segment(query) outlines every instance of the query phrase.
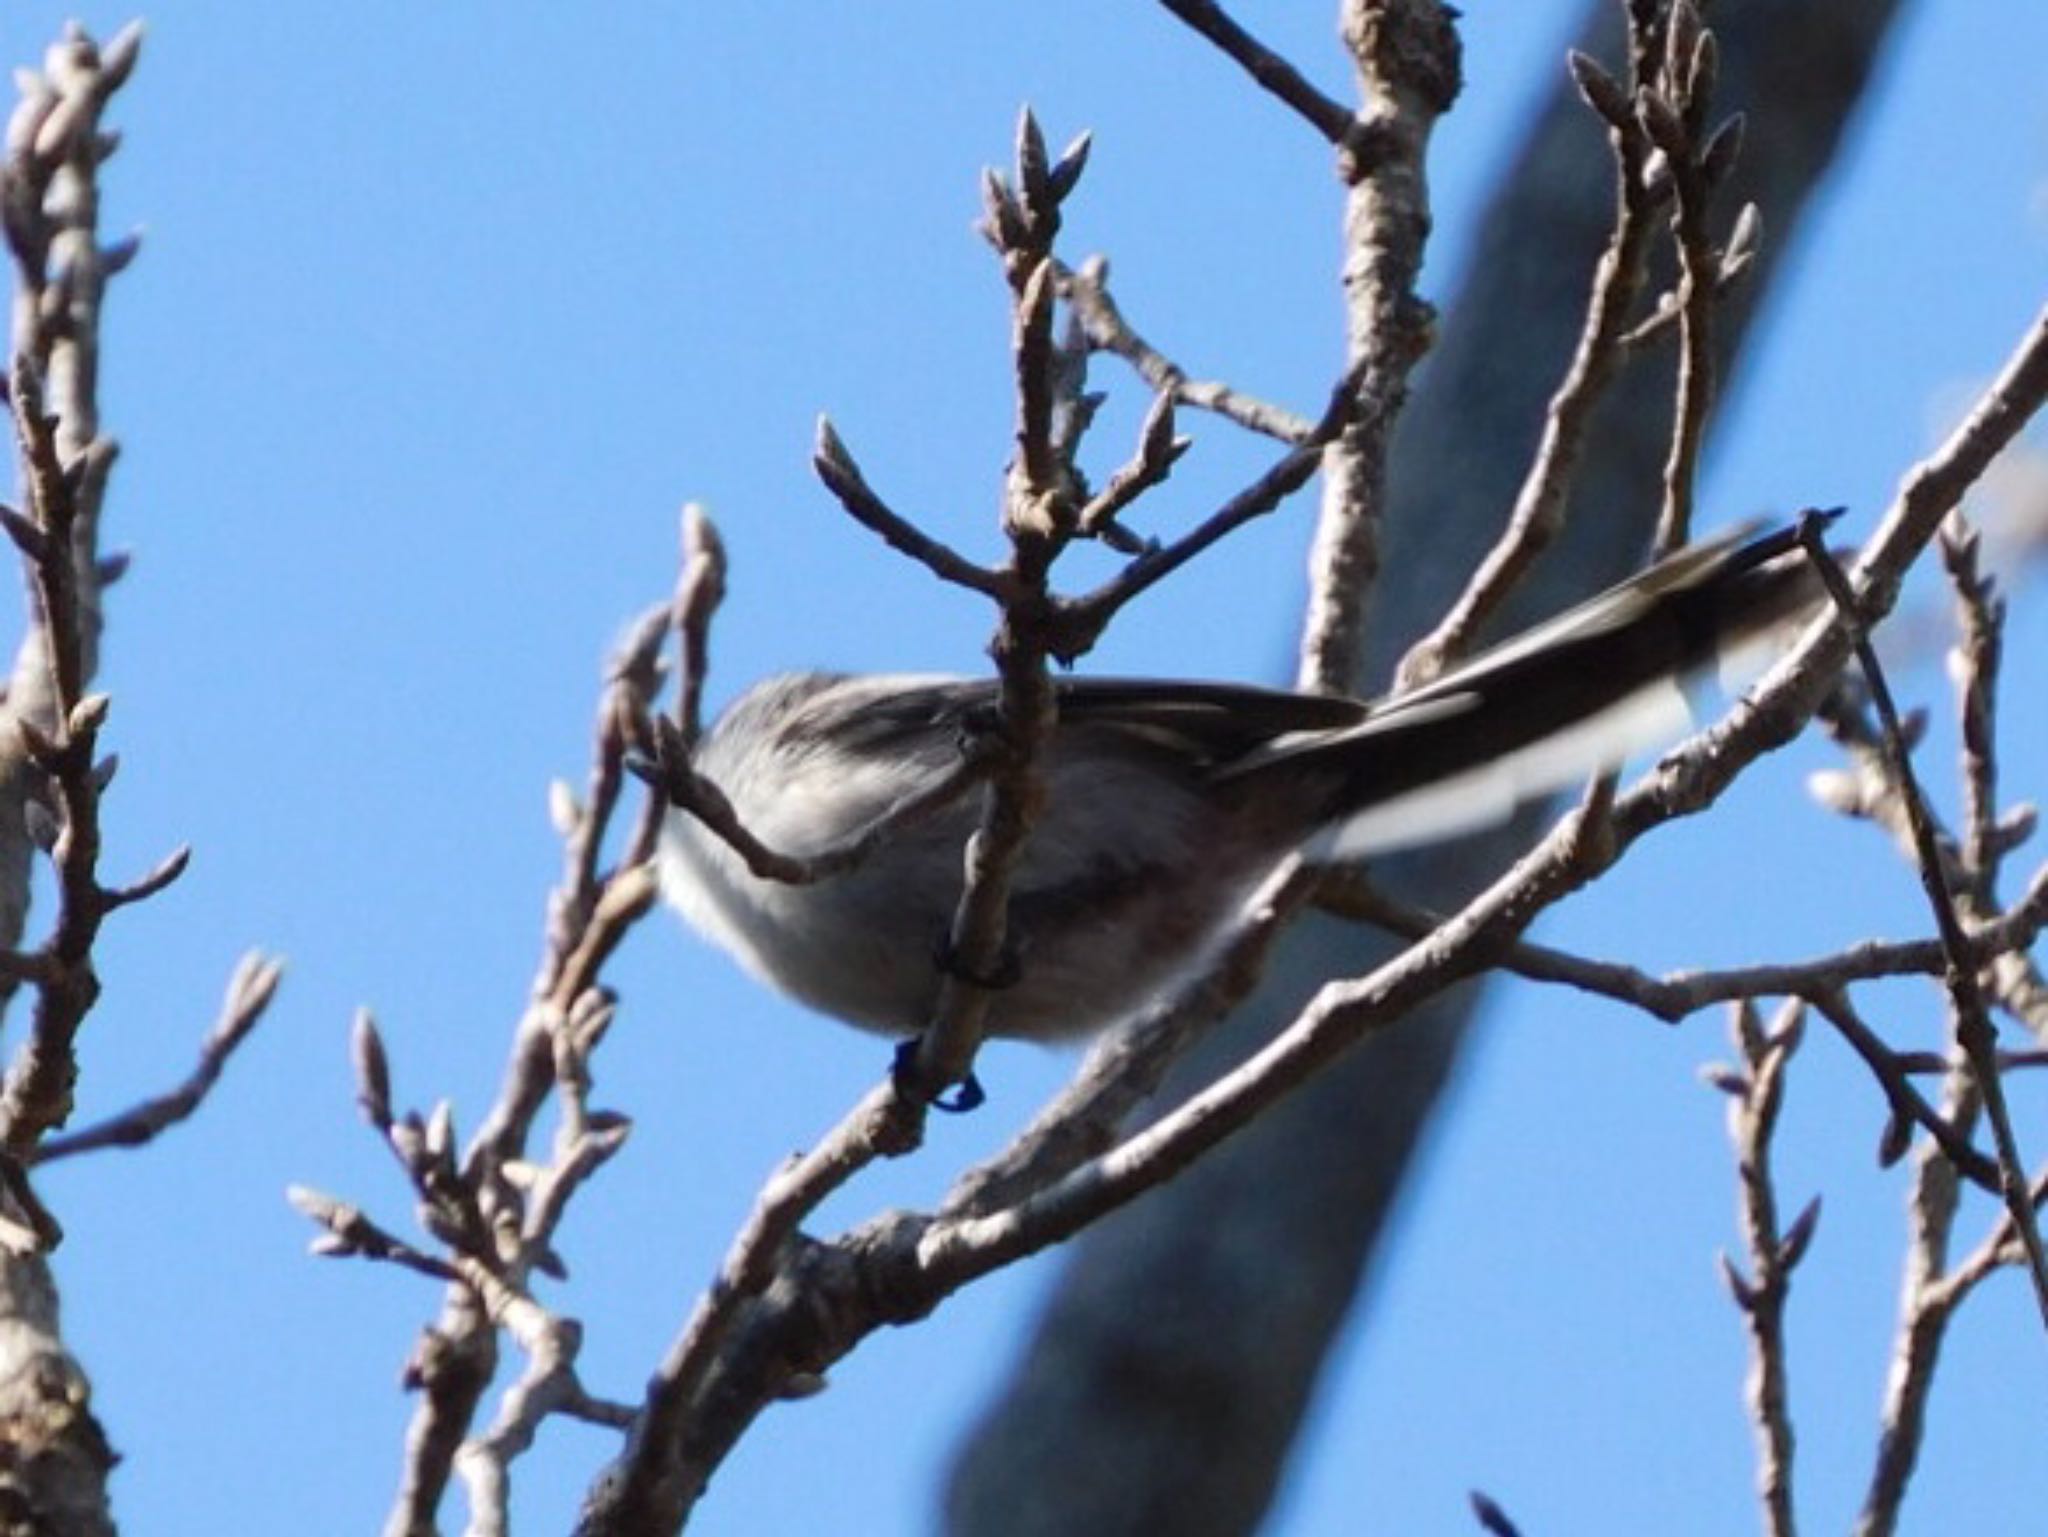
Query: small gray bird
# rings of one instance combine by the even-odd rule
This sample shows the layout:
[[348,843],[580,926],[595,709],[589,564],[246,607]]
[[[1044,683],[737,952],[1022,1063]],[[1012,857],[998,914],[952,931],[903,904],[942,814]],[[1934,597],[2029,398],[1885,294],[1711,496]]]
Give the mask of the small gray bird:
[[[1754,539],[1747,529],[1691,547],[1416,689],[1371,703],[1212,682],[1071,678],[1056,680],[1057,720],[1043,751],[1048,797],[1014,873],[1007,928],[1015,978],[992,995],[989,1033],[1052,1040],[1092,1033],[1132,1013],[1204,959],[1254,886],[1291,852],[1333,862],[1431,841],[1503,819],[1523,800],[1573,782],[1686,730],[1699,689],[1716,672],[1745,679],[1820,602],[1824,590],[1789,527]],[[962,849],[979,815],[980,795],[968,794],[892,832],[857,867],[809,885],[758,878],[725,841],[684,811],[669,814],[658,854],[663,892],[695,928],[771,986],[849,1024],[903,1037],[926,1027],[942,980],[938,960],[963,883]],[[791,673],[758,683],[729,707],[700,743],[693,766],[726,793],[745,826],[769,847],[801,859],[842,843],[959,769],[964,742],[993,717],[996,682],[936,676]]]

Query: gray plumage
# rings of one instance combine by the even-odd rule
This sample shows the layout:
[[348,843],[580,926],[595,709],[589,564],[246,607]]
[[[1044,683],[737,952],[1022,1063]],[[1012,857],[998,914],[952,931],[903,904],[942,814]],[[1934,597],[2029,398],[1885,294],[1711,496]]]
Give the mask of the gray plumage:
[[[1345,860],[1444,837],[1506,816],[1519,801],[1572,782],[1684,730],[1706,674],[1725,664],[1754,667],[1781,633],[1816,606],[1821,589],[1788,530],[1747,541],[1738,533],[1685,551],[1410,693],[1371,704],[1218,683],[1076,678],[1055,681],[1058,715],[1042,760],[1049,794],[1014,874],[1007,932],[1017,976],[991,998],[990,1033],[1046,1039],[1087,1034],[1128,1015],[1205,957],[1252,887],[1293,850]],[[902,1036],[924,1028],[941,982],[936,960],[961,890],[963,846],[979,815],[980,793],[972,792],[893,833],[857,868],[810,885],[756,878],[725,843],[684,812],[671,812],[658,855],[664,893],[694,926],[772,986],[851,1024]],[[746,691],[705,735],[694,764],[729,796],[743,823],[768,846],[802,859],[843,841],[958,766],[963,736],[984,724],[998,697],[993,680],[800,673],[771,678]]]

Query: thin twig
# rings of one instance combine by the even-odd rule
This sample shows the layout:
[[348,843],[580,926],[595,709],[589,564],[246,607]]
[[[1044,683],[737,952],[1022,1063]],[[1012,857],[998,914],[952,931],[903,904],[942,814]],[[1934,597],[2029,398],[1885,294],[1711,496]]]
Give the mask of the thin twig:
[[[604,964],[658,895],[651,857],[666,803],[649,791],[620,864],[604,871],[601,855],[621,797],[629,754],[643,743],[664,672],[659,651],[672,628],[682,657],[676,716],[668,725],[679,737],[695,722],[708,647],[708,625],[723,591],[723,552],[714,527],[699,508],[685,509],[682,569],[674,599],[636,624],[609,663],[597,713],[585,798],[559,787],[551,798],[563,844],[563,871],[549,902],[542,954],[527,1006],[516,1025],[501,1089],[457,1167],[448,1119],[393,1115],[383,1049],[366,1017],[357,1026],[359,1099],[420,1194],[422,1219],[458,1253],[439,1315],[423,1332],[405,1372],[405,1386],[417,1392],[388,1532],[430,1531],[458,1462],[487,1513],[537,1414],[556,1412],[604,1421],[608,1416],[563,1373],[564,1331],[575,1322],[542,1313],[531,1330],[512,1329],[528,1356],[526,1372],[508,1389],[493,1430],[472,1444],[469,1431],[498,1364],[498,1328],[509,1327],[506,1299],[522,1297],[529,1271],[560,1272],[550,1241],[574,1193],[622,1144],[630,1128],[624,1117],[588,1108],[588,1059],[612,1017],[611,998],[598,983]],[[551,1161],[538,1168],[524,1157],[528,1137],[551,1087],[562,1106]]]
[[[118,140],[100,127],[106,104],[130,75],[139,54],[143,28],[132,23],[101,47],[75,24],[47,52],[43,70],[17,73],[20,100],[6,127],[6,243],[15,271],[8,384],[28,508],[6,522],[23,555],[35,606],[6,682],[0,720],[0,949],[20,946],[25,929],[38,839],[33,819],[48,811],[46,778],[12,728],[16,720],[55,734],[95,670],[101,625],[98,527],[117,444],[101,431],[97,387],[101,306],[106,284],[136,253],[135,237],[108,247],[99,243],[99,166]],[[72,529],[68,548],[51,533],[53,513]],[[20,379],[47,402],[24,401],[13,388]],[[14,978],[0,979],[0,1004],[13,996]]]
[[[1893,1531],[1924,1433],[1927,1401],[1947,1325],[1974,1281],[1961,1281],[1962,1271],[1945,1274],[1959,1199],[1959,1182],[1953,1165],[1934,1142],[1926,1142],[1916,1155],[1912,1190],[1908,1205],[1910,1228],[1899,1317],[1881,1411],[1875,1459],[1855,1530],[1859,1537],[1888,1537]],[[1964,1131],[1974,1126],[1979,1100],[1967,1064],[1958,1059],[1947,1077],[1941,1115]]]
[[1261,43],[1210,0],[1160,0],[1164,7],[1226,54],[1243,69],[1255,83],[1293,109],[1333,146],[1365,154],[1367,147],[1367,126],[1348,109],[1319,92],[1292,64]]
[[[1762,226],[1761,216],[1755,203],[1747,203],[1739,210],[1727,242],[1719,253],[1714,276],[1715,297],[1725,297],[1734,284],[1751,270],[1757,257]],[[1620,339],[1622,350],[1631,355],[1641,352],[1678,327],[1682,313],[1678,293],[1668,292],[1660,296],[1650,315],[1625,332]]]
[[[1179,458],[1189,449],[1192,440],[1174,435],[1173,395],[1164,392],[1156,397],[1141,427],[1137,451],[1082,508],[1076,523],[1083,537],[1098,537],[1115,525],[1117,516],[1146,492],[1165,481]],[[1145,553],[1143,546],[1134,553]]]
[[287,1188],[287,1198],[294,1207],[324,1230],[311,1244],[311,1251],[322,1257],[359,1257],[394,1264],[444,1282],[461,1282],[461,1272],[455,1264],[414,1247],[372,1219],[358,1207],[308,1187],[294,1185]]
[[[689,1473],[683,1447],[706,1385],[729,1350],[733,1335],[777,1275],[784,1272],[786,1255],[799,1242],[801,1225],[823,1200],[877,1157],[910,1150],[922,1136],[921,1107],[888,1080],[873,1090],[814,1149],[770,1178],[714,1277],[652,1377],[620,1462],[607,1478],[598,1510],[587,1512],[579,1534],[674,1530],[702,1487]],[[789,1372],[784,1365],[771,1391],[781,1391]]]
[[1722,1070],[1713,1080],[1730,1093],[1729,1132],[1737,1157],[1739,1209],[1751,1271],[1745,1276],[1725,1252],[1719,1257],[1723,1278],[1745,1321],[1750,1340],[1749,1407],[1756,1434],[1759,1489],[1768,1537],[1794,1537],[1793,1483],[1794,1435],[1788,1396],[1788,1365],[1784,1315],[1794,1272],[1811,1241],[1821,1211],[1818,1197],[1807,1204],[1788,1230],[1780,1230],[1770,1148],[1782,1102],[1786,1067],[1800,1039],[1803,1016],[1798,1002],[1788,1003],[1767,1030],[1746,1001],[1732,1006],[1732,1031],[1743,1062],[1741,1070]]
[[1837,1031],[1868,1067],[1887,1097],[1893,1118],[1880,1141],[1881,1160],[1888,1163],[1905,1150],[1899,1133],[1915,1124],[1926,1130],[1962,1177],[1994,1194],[2003,1188],[1997,1160],[1978,1151],[1968,1138],[1966,1129],[1943,1115],[1919,1093],[1887,1043],[1865,1022],[1845,991],[1820,991],[1807,1000]]
[[665,722],[655,723],[655,757],[651,763],[634,765],[659,791],[664,802],[693,817],[734,850],[756,877],[792,885],[809,885],[837,876],[861,865],[877,847],[948,806],[989,777],[996,760],[986,744],[977,749],[973,740],[964,745],[958,762],[948,772],[891,803],[869,823],[835,843],[803,856],[788,854],[766,844],[744,824],[724,790],[691,766],[677,733]]
[[498,1414],[488,1431],[463,1443],[455,1458],[469,1497],[469,1537],[502,1537],[510,1531],[510,1472],[512,1464],[531,1447],[545,1418],[557,1414],[621,1430],[630,1424],[633,1411],[627,1406],[596,1398],[585,1390],[574,1368],[582,1342],[581,1324],[555,1315],[521,1292],[494,1308],[494,1320],[516,1340],[527,1357],[527,1367],[503,1393]]
[[2004,605],[1996,593],[1993,579],[1980,571],[1981,538],[1958,511],[1944,527],[1937,545],[1955,596],[1958,636],[1949,658],[1959,710],[1962,804],[1962,832],[1957,853],[1970,888],[1968,898],[1981,909],[1994,903],[1999,868],[2008,849],[2000,828],[1997,800],[1996,695],[2001,658]]
[[1717,67],[1717,47],[1712,33],[1702,26],[1694,0],[1673,0],[1666,26],[1664,55],[1656,87],[1638,94],[1637,108],[1646,133],[1662,153],[1672,189],[1671,227],[1680,268],[1675,300],[1680,332],[1679,359],[1672,437],[1663,472],[1663,498],[1652,546],[1653,559],[1673,553],[1689,541],[1697,470],[1715,387],[1712,327],[1719,273],[1719,256],[1712,242],[1709,218],[1712,195],[1732,165],[1741,139],[1741,119],[1730,119],[1709,137],[1706,127]]
[[1995,1058],[1996,1038],[1943,863],[1937,837],[1903,740],[1898,714],[1855,595],[1826,545],[1821,523],[1810,519],[1802,526],[1802,539],[1851,634],[1859,665],[1882,723],[1893,774],[1902,791],[1913,836],[1918,872],[1948,960],[1944,979],[1954,1007],[1957,1045],[1972,1065],[1997,1154],[2003,1197],[2025,1247],[2039,1311],[2048,1324],[2048,1258],[2031,1203],[2029,1177],[2018,1147]]
[[1244,524],[1269,513],[1308,483],[1323,463],[1324,449],[1338,437],[1357,408],[1356,376],[1347,376],[1332,392],[1324,413],[1306,437],[1189,533],[1138,555],[1102,586],[1078,598],[1053,600],[1051,653],[1064,662],[1086,653],[1121,608]]
[[867,483],[829,418],[819,417],[812,461],[814,472],[854,519],[880,536],[891,547],[921,563],[941,579],[1002,601],[1011,588],[1001,572],[980,566],[926,534],[887,505]]
[[[465,1158],[466,1177],[489,1186],[488,1167],[521,1156],[530,1126],[554,1080],[551,1031],[595,982],[603,962],[653,902],[658,890],[647,862],[660,819],[653,811],[643,811],[626,858],[610,871],[601,871],[602,853],[634,752],[648,750],[645,735],[654,697],[664,678],[659,652],[671,626],[695,613],[672,604],[649,609],[630,630],[609,661],[594,725],[584,801],[559,788],[551,798],[563,844],[563,874],[548,899],[542,954],[530,992],[531,1003],[517,1028],[505,1080]],[[693,561],[707,562],[696,600],[711,606],[722,589],[722,550],[707,517],[686,520],[683,583],[687,588]],[[694,541],[686,530],[701,525]]]
[[1396,670],[1396,691],[1426,684],[1468,651],[1478,632],[1563,529],[1569,491],[1594,410],[1623,359],[1621,340],[1642,286],[1656,200],[1643,174],[1649,142],[1628,104],[1641,82],[1632,80],[1626,89],[1586,55],[1573,52],[1569,66],[1583,98],[1606,123],[1617,178],[1614,225],[1595,267],[1585,320],[1568,369],[1548,405],[1537,449],[1519,488],[1505,528],[1440,622],[1404,655]]
[[[1581,956],[1529,941],[1518,942],[1501,957],[1502,968],[1531,980],[1565,985],[1642,1009],[1667,1023],[1675,1023],[1702,1009],[1747,998],[1798,996],[1809,1001],[1857,982],[1912,975],[1940,976],[1948,963],[1940,939],[1912,941],[1863,941],[1822,957],[1723,969],[1683,969],[1656,975],[1628,965]],[[1444,915],[1396,899],[1377,886],[1349,881],[1325,883],[1317,902],[1331,912],[1378,926],[1410,939],[1421,939],[1444,921]],[[1967,937],[1968,953],[1983,967],[2002,955],[2028,948],[2048,925],[2048,866],[2044,866],[2013,908],[1990,922],[1971,925]]]
[[242,958],[230,980],[219,1017],[206,1036],[195,1068],[176,1089],[145,1101],[92,1126],[41,1141],[26,1161],[34,1166],[106,1147],[137,1147],[149,1143],[166,1130],[193,1115],[216,1084],[229,1059],[259,1023],[281,979],[283,962],[253,951]]
[[[1946,1289],[1959,1290],[1976,1284],[1998,1268],[2026,1263],[2024,1245],[2017,1232],[2010,1212],[2001,1212],[1997,1221],[1976,1250],[1959,1262],[1943,1283]],[[2035,1177],[2030,1184],[2030,1206],[2037,1211],[2048,1202],[2048,1172]]]
[[[683,509],[681,524],[681,559],[677,586],[668,612],[676,650],[676,691],[669,717],[684,747],[692,752],[702,733],[702,699],[709,670],[710,624],[725,596],[727,563],[723,542],[703,506],[690,502]],[[666,796],[651,792],[642,797],[640,816],[619,863],[624,867],[642,864],[653,859],[669,809]],[[631,723],[635,734],[648,728],[645,719]]]
[[[1924,1144],[1917,1157],[1908,1205],[1909,1230],[1896,1331],[1880,1414],[1876,1453],[1855,1529],[1859,1537],[1891,1537],[1923,1442],[1932,1384],[1949,1323],[1969,1291],[2004,1255],[2009,1216],[1986,1243],[1954,1270],[1947,1269],[1960,1197],[1955,1171],[1933,1146]],[[1951,678],[1961,717],[1962,836],[1955,846],[1958,900],[1967,915],[1977,916],[1995,907],[1996,870],[2008,844],[1996,818],[1996,738],[1992,728],[2003,609],[1977,567],[1978,539],[1957,512],[1941,529],[1941,555],[1958,603],[1959,637],[1951,656]],[[1952,1049],[1933,1060],[1945,1073],[1943,1117],[1967,1132],[1981,1110],[1981,1094],[1967,1058]],[[2015,956],[1985,969],[2002,1004],[2013,1007],[2013,974],[2031,971]],[[1998,1072],[2010,1071],[2040,1053],[1999,1053]]]
[[693,747],[701,734],[702,697],[709,670],[709,635],[711,622],[725,595],[727,564],[723,541],[702,505],[690,503],[683,510],[683,558],[672,610],[678,650],[677,692],[673,716],[686,744]]
[[[1818,716],[1849,759],[1847,767],[1812,775],[1808,785],[1822,803],[1840,814],[1866,820],[1883,830],[1909,862],[1918,859],[1904,793],[1892,772],[1881,729],[1867,717],[1866,694],[1845,678]],[[1989,997],[2036,1036],[2048,1038],[2048,983],[2026,951],[2010,950],[1993,959],[1982,981]],[[1938,856],[1961,911],[1976,923],[1997,912],[1995,893],[1966,857],[1962,847],[1928,810],[1934,824]],[[2003,852],[2018,847],[2032,832],[2036,814],[2024,804],[1993,823],[1987,841]],[[1901,720],[1902,737],[1909,752],[1916,746],[1926,721],[1925,711],[1912,711]],[[1969,779],[1985,765],[1964,762],[1966,799]]]
[[1059,291],[1082,327],[1092,348],[1122,357],[1154,391],[1181,403],[1214,413],[1246,429],[1290,444],[1302,442],[1314,428],[1314,423],[1282,407],[1254,398],[1220,382],[1190,379],[1183,368],[1152,345],[1130,325],[1108,291],[1108,262],[1093,256],[1073,270],[1058,266]]

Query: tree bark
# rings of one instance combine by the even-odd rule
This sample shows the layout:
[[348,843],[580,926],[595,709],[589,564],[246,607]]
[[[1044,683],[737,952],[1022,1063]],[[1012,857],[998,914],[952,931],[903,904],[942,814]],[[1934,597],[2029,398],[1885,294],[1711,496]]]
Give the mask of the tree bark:
[[116,1458],[89,1406],[90,1388],[80,1367],[65,1348],[59,1329],[57,1290],[48,1266],[40,1256],[9,1255],[0,1261],[0,1319],[5,1322],[6,1348],[0,1351],[0,1537],[111,1537],[114,1529],[106,1498],[106,1480]]
[[[1365,1043],[1347,1062],[1157,1194],[1081,1237],[1016,1372],[962,1445],[945,1494],[945,1529],[961,1537],[1089,1532],[1213,1537],[1254,1531],[1270,1504],[1322,1365],[1354,1299],[1418,1141],[1455,1063],[1481,992],[1467,986]],[[1558,69],[1556,86],[1485,216],[1472,263],[1396,437],[1383,566],[1362,676],[1384,680],[1401,651],[1440,614],[1501,525],[1580,327],[1591,270],[1611,225],[1614,179],[1601,128]],[[1760,205],[1765,233],[1759,262],[1724,304],[1718,330],[1724,379],[1858,101],[1898,7],[1896,0],[1814,0],[1801,6],[1722,0],[1710,15],[1722,49],[1717,112],[1746,111],[1749,143],[1722,207],[1724,220],[1746,199]],[[1512,601],[1500,624],[1511,629],[1623,574],[1648,545],[1670,425],[1670,393],[1640,373],[1605,401],[1574,484],[1575,518]],[[1186,1062],[1164,1098],[1182,1098],[1287,1020],[1326,977],[1364,971],[1388,952],[1385,943],[1332,920],[1310,918],[1288,937],[1259,996]],[[1448,911],[1523,845],[1536,818],[1527,815],[1502,831],[1376,865],[1375,878],[1405,898]],[[1577,46],[1612,65],[1620,59],[1619,6],[1595,0]],[[1652,348],[1649,365],[1668,373],[1670,352]]]

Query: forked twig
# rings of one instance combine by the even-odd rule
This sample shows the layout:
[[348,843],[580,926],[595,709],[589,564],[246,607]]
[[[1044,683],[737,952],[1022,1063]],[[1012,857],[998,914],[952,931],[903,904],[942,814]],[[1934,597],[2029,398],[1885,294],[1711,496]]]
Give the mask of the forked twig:
[[1819,521],[1809,519],[1802,527],[1802,540],[1850,633],[1859,664],[1882,723],[1891,770],[1904,799],[1919,875],[1948,960],[1944,980],[1954,1008],[1957,1045],[1972,1065],[1995,1146],[2003,1198],[2027,1254],[2029,1272],[2044,1323],[2048,1323],[2048,1250],[2044,1250],[2032,1202],[2030,1181],[2017,1144],[1996,1061],[1996,1038],[1943,864],[1937,837],[1905,745],[1896,706],[1868,633],[1858,598],[1828,549]]

